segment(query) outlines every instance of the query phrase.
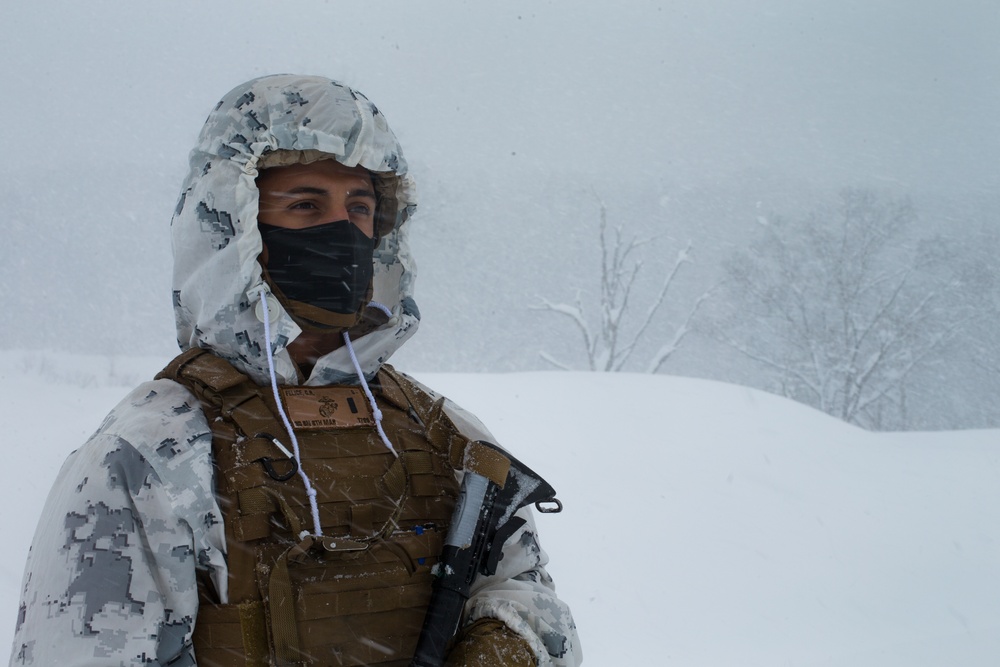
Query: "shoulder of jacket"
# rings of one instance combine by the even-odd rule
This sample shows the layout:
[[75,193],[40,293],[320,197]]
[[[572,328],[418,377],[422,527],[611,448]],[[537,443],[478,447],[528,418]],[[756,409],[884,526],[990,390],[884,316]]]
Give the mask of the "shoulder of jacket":
[[[161,379],[142,383],[125,396],[111,411],[85,446],[106,452],[106,457],[112,457],[115,452],[133,450],[157,470],[169,476],[171,471],[203,465],[195,460],[210,455],[211,432],[206,418],[197,399],[187,388],[171,380]],[[206,473],[189,470],[189,472],[203,478]],[[92,451],[91,455],[98,455],[101,451]],[[206,457],[205,464],[211,466]]]

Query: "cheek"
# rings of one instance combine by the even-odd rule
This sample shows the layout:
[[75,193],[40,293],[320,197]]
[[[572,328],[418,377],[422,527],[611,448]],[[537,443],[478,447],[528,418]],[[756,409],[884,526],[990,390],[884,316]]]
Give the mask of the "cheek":
[[369,238],[374,238],[374,221],[370,219],[352,219],[351,222]]
[[281,215],[271,212],[260,211],[258,215],[258,222],[281,228],[294,228],[297,226],[294,223],[287,220]]
[[258,212],[257,218],[258,222],[287,229],[298,229],[310,226],[310,221],[308,217],[300,214],[296,214],[283,208],[269,208],[261,207]]
[[258,206],[258,212],[257,217],[258,221],[265,222],[269,224],[275,224],[271,221],[278,218],[278,211],[272,206],[265,201],[261,201]]

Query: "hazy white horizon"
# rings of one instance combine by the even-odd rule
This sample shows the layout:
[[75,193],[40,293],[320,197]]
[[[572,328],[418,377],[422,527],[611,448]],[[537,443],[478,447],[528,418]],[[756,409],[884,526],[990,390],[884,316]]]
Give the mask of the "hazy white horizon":
[[[0,250],[0,299],[11,315],[0,325],[4,346],[106,353],[168,354],[176,350],[170,301],[169,223],[192,144],[208,111],[225,91],[251,77],[282,71],[324,74],[358,87],[382,109],[401,140],[418,183],[420,209],[413,221],[412,241],[419,266],[416,296],[423,315],[422,331],[399,356],[419,370],[498,371],[547,369],[541,351],[581,366],[576,333],[551,315],[529,309],[541,296],[564,303],[596,286],[598,201],[607,203],[609,219],[637,237],[659,237],[647,256],[636,305],[655,287],[674,254],[692,240],[695,262],[682,273],[677,297],[653,332],[665,331],[690,300],[719,281],[723,260],[747,244],[763,215],[796,215],[827,204],[842,186],[870,187],[913,199],[920,216],[914,238],[939,234],[976,247],[1000,215],[1000,41],[1000,4],[988,1],[894,0],[639,1],[624,3],[581,1],[483,3],[391,0],[367,5],[306,0],[282,7],[263,1],[39,2],[10,4],[0,25],[0,83],[9,111],[0,133],[8,158],[0,166],[0,199],[8,204],[7,242]],[[691,336],[663,371],[751,383],[758,371],[708,339]],[[997,423],[961,407],[995,389],[981,378],[932,424]],[[965,369],[928,372],[924,385],[962,383]],[[926,403],[916,412],[929,415],[939,403]]]

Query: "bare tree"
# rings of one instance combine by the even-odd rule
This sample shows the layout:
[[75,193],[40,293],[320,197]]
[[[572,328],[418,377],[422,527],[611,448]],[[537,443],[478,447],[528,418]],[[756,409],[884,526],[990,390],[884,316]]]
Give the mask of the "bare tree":
[[[656,295],[636,322],[631,319],[630,302],[643,261],[635,257],[636,251],[656,239],[625,239],[622,225],[616,226],[611,233],[608,229],[606,205],[600,200],[600,225],[599,229],[601,257],[600,278],[600,294],[595,308],[597,315],[591,318],[579,292],[573,304],[555,303],[540,296],[540,304],[532,308],[560,314],[570,321],[581,336],[589,370],[621,372],[631,357],[637,345],[645,336],[654,318],[666,301],[667,296],[682,266],[691,260],[691,242],[679,252]],[[691,322],[702,304],[710,296],[707,292],[696,300],[681,323],[651,358],[645,369],[649,373],[656,373],[678,348],[690,329]],[[569,370],[569,365],[554,358],[546,352],[540,352],[542,358],[560,369]]]
[[917,428],[994,428],[1000,425],[1000,341],[996,334],[1000,323],[1000,268],[996,259],[1000,252],[1000,233],[991,214],[977,223],[964,220],[959,233],[946,229],[950,234],[939,233],[921,242],[919,247],[921,262],[918,269],[924,282],[952,285],[949,295],[950,309],[963,312],[961,330],[943,347],[949,363],[916,373],[919,384],[910,395],[916,400],[934,406],[934,412],[922,411]]
[[913,371],[934,361],[936,352],[962,325],[964,318],[950,307],[947,284],[916,286],[914,258],[898,242],[905,227],[915,218],[909,201],[897,200],[866,189],[844,189],[835,210],[817,212],[803,219],[765,221],[760,239],[747,251],[739,252],[726,264],[732,311],[715,332],[724,342],[769,370],[780,393],[818,408],[841,419],[870,428],[900,427],[906,423],[906,385]]

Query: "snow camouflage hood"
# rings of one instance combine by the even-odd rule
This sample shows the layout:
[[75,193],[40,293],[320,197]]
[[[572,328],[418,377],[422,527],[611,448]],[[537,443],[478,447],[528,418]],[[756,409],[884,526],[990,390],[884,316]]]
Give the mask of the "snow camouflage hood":
[[[261,161],[276,157],[275,151],[306,151],[304,161],[332,157],[347,167],[360,166],[374,173],[386,228],[374,255],[373,301],[386,306],[389,320],[352,343],[363,373],[370,378],[387,358],[415,332],[420,317],[411,293],[416,268],[410,256],[403,223],[416,209],[415,192],[400,145],[379,110],[361,94],[338,82],[315,76],[276,75],[255,79],[230,91],[211,112],[190,155],[190,169],[171,223],[174,258],[173,299],[180,348],[207,347],[261,384],[269,382],[262,299],[266,297],[275,370],[279,384],[299,384],[297,373],[286,347],[302,331],[265,283],[258,259],[263,244],[257,227],[258,191],[255,182]],[[342,347],[319,359],[306,384],[317,385],[352,382],[356,375],[348,350]]]

